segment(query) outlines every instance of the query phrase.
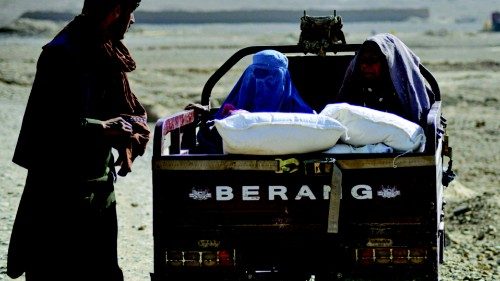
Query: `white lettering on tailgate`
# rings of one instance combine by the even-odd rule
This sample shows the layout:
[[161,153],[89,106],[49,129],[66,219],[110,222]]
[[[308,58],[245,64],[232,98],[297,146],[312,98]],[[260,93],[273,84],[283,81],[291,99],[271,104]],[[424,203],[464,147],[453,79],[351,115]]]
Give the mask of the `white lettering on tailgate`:
[[355,185],[351,190],[351,194],[353,197],[354,198],[360,200],[371,199],[373,198],[372,189],[370,186],[366,185]]
[[[268,201],[281,200],[286,201],[292,198],[296,201],[308,199],[311,200],[319,200],[316,198],[320,198],[324,200],[329,200],[331,188],[329,185],[323,185],[321,192],[312,190],[308,185],[302,185],[296,193],[291,194],[290,190],[286,186],[272,185],[267,187],[267,198],[262,198],[261,193],[260,186],[242,186],[240,195],[236,191],[236,196],[241,196],[241,201],[247,201],[270,200]],[[232,186],[215,186],[215,200],[220,201],[229,201],[235,199],[235,192]],[[189,195],[189,197],[195,200],[205,200],[212,197],[208,189],[200,191],[193,188],[193,190]],[[200,193],[207,194],[207,196],[201,196]]]
[[275,196],[279,196],[281,199],[282,200],[288,200],[286,193],[287,193],[287,188],[284,186],[269,186],[269,192],[268,197],[269,195],[269,200],[275,200]]
[[303,185],[300,189],[295,198],[295,200],[299,200],[305,197],[309,198],[311,200],[316,200],[316,198],[310,189],[307,185]]
[[245,201],[255,201],[260,199],[259,192],[259,186],[243,186],[242,189],[242,200]]
[[232,200],[234,197],[233,191],[231,187],[227,186],[217,186],[216,189],[216,200],[219,201],[225,201]]

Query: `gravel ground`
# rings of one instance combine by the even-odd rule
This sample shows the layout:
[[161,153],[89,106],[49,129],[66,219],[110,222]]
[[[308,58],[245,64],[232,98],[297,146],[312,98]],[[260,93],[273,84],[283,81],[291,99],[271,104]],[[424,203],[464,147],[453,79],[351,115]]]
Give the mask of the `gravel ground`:
[[[445,250],[445,262],[441,267],[441,277],[442,281],[475,280],[500,281],[499,170],[500,165],[499,128],[500,58],[499,54],[500,34],[446,34],[443,38],[430,35],[422,40],[422,35],[401,34],[401,38],[419,55],[436,77],[441,87],[443,102],[443,112],[448,121],[448,132],[454,152],[454,167],[458,178],[445,190],[446,206],[446,232],[448,244]],[[23,37],[16,39],[0,39],[0,136],[2,143],[0,147],[0,280],[10,280],[6,275],[6,256],[10,233],[27,172],[11,162],[12,155],[34,73],[36,60],[43,41]],[[238,38],[230,37],[226,46],[215,48],[185,48],[186,46],[167,47],[163,44],[143,46],[132,40],[131,49],[140,67],[130,75],[133,88],[147,105],[152,121],[158,117],[178,110],[188,103],[198,99],[204,82],[222,60],[249,41],[233,44]],[[151,142],[146,154],[135,162],[132,173],[124,178],[120,178],[116,187],[119,217],[119,248],[120,262],[127,281],[149,280],[149,275],[153,270],[151,155]],[[227,82],[219,92],[230,89],[232,82]],[[136,39],[145,34],[139,33],[131,36]],[[191,36],[188,34],[174,34],[170,36]],[[203,37],[202,32],[192,35]],[[192,56],[197,60],[183,59]],[[354,42],[351,37],[347,42]]]

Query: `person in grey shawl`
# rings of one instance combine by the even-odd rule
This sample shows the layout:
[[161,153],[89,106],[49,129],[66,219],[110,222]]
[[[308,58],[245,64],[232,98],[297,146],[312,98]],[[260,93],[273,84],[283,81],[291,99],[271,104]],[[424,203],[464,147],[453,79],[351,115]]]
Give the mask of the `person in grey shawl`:
[[366,39],[348,67],[341,87],[336,97],[336,102],[346,102],[350,104],[363,106],[394,114],[421,125],[425,124],[425,119],[432,101],[428,94],[429,89],[419,69],[420,58],[397,37],[388,33],[380,33]]

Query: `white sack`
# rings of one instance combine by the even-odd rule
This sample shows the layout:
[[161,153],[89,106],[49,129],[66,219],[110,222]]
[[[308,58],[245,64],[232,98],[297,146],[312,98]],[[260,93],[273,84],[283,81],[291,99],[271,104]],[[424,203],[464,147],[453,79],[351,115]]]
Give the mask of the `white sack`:
[[346,131],[345,127],[337,121],[327,116],[315,114],[299,113],[265,112],[257,112],[253,113],[247,112],[245,113],[238,113],[220,120],[215,120],[215,126],[222,138],[224,153],[241,154],[266,155],[274,155],[298,153],[305,153],[324,150],[333,146]]
[[328,116],[337,120],[347,128],[347,137],[343,136],[340,138],[344,142],[356,146],[361,146],[370,144],[383,143],[395,149],[395,150],[404,152],[409,151],[423,151],[425,147],[425,134],[423,130],[419,125],[397,115],[368,108],[360,106],[350,105],[346,103],[339,103],[337,104],[328,104],[320,113],[320,115]]
[[382,143],[372,144],[370,144],[358,147],[346,144],[341,143],[337,143],[333,147],[323,152],[326,153],[336,154],[359,153],[392,153],[394,149]]

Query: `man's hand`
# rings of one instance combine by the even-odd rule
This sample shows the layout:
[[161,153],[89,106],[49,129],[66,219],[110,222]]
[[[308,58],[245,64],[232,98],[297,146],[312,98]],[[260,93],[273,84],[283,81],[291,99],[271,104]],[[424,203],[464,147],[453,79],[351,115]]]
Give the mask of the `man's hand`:
[[116,117],[102,122],[105,135],[111,137],[123,137],[132,135],[133,130],[132,129],[132,125],[124,119],[121,117]]

